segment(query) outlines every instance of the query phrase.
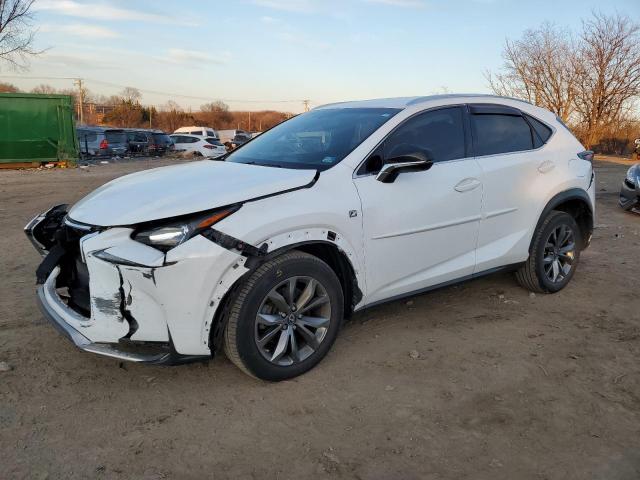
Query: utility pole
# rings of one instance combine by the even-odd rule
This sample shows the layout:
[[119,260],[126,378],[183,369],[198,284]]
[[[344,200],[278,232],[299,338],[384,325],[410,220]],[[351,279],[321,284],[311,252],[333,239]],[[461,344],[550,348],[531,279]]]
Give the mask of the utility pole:
[[306,99],[302,101],[304,106],[304,111],[307,112],[311,109],[309,107],[310,101],[311,100]]
[[83,80],[79,78],[75,80],[74,81],[74,85],[77,85],[79,90],[79,118],[80,124],[84,124],[83,113],[83,100],[84,102],[83,93],[83,86],[82,88]]

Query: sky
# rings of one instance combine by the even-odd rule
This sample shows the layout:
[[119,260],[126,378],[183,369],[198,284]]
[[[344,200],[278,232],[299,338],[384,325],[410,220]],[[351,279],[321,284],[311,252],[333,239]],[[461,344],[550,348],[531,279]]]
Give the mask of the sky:
[[37,47],[47,51],[30,62],[29,71],[18,73],[0,69],[0,81],[8,81],[26,90],[43,82],[58,88],[72,88],[72,79],[55,80],[31,77],[82,77],[90,91],[110,96],[129,85],[142,91],[142,103],[161,106],[171,99],[186,109],[196,110],[205,102],[222,99],[234,110],[276,109],[298,113],[303,110],[303,100],[309,99],[311,107],[336,101],[453,92],[490,92],[483,72],[498,70],[502,64],[501,51],[506,38],[517,38],[526,30],[547,21],[575,30],[592,11],[627,14],[640,21],[640,0],[533,0],[298,0],[173,0],[36,0]]

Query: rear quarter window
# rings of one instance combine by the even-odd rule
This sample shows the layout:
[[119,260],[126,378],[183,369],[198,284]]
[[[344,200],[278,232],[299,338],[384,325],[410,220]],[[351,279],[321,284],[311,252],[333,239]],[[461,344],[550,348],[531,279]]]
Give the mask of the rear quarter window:
[[543,142],[541,143],[546,143],[551,136],[552,135],[552,131],[550,127],[535,118],[528,115],[525,116],[539,138]]

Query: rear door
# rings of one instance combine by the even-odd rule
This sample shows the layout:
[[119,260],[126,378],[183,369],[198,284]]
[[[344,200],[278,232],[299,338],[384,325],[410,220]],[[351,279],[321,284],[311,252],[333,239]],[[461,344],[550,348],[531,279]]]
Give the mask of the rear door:
[[546,196],[547,185],[554,184],[555,159],[543,149],[544,143],[527,118],[516,108],[492,104],[469,105],[475,157],[482,171],[483,195],[483,208],[478,239],[476,273],[522,261],[527,259],[531,233],[536,224],[541,199]]
[[[481,195],[480,170],[475,159],[470,157],[470,146],[467,140],[463,107],[456,106],[422,112],[408,119],[393,131],[369,157],[354,179],[362,204],[367,297],[367,303],[373,303],[472,274],[475,263],[475,250],[481,212]],[[404,152],[423,152],[435,162],[427,171],[401,173],[392,184],[375,180],[381,164]]]

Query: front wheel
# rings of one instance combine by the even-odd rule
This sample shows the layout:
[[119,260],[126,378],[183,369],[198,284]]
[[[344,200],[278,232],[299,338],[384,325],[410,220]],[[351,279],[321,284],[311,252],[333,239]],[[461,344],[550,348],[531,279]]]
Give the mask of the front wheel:
[[579,228],[574,218],[566,212],[558,211],[552,211],[545,219],[535,232],[530,255],[526,262],[516,273],[516,277],[521,286],[531,291],[541,293],[554,293],[565,287],[573,276],[579,261],[582,240]]
[[246,373],[263,380],[278,381],[295,377],[307,371],[320,362],[330,349],[339,331],[343,317],[343,295],[340,283],[335,273],[326,263],[314,256],[293,250],[265,263],[249,276],[230,300],[229,316],[225,332],[225,351],[229,359]]

